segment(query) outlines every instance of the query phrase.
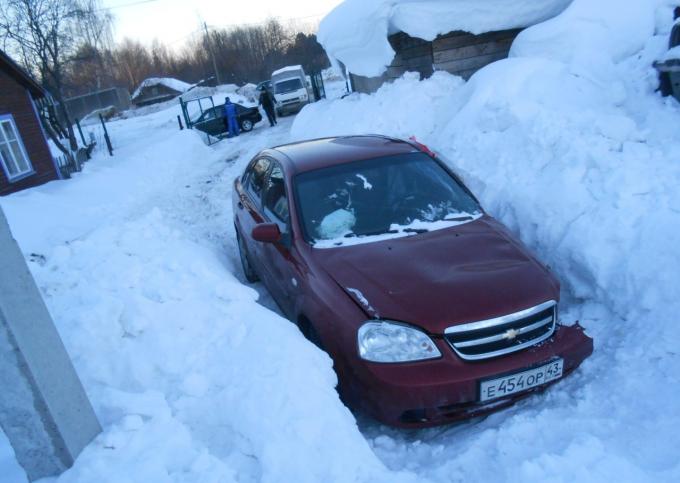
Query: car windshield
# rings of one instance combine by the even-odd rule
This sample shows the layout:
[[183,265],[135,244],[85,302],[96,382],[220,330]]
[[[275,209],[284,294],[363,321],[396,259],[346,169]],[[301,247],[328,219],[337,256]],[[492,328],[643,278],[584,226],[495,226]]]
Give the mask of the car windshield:
[[452,226],[474,220],[482,215],[481,209],[474,199],[440,164],[424,153],[410,153],[349,163],[303,173],[294,177],[303,228],[308,241],[319,248],[353,244],[400,236],[406,236]]
[[275,83],[275,94],[282,94],[294,91],[302,88],[302,81],[298,78],[289,79]]

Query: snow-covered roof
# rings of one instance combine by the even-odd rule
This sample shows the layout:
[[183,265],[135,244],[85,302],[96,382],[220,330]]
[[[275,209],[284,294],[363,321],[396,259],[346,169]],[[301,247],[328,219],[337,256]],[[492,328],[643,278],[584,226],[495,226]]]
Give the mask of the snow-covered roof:
[[492,31],[526,27],[553,17],[564,10],[573,0],[410,0],[346,0],[322,19],[317,38],[331,58],[340,61],[353,73],[371,77],[381,75],[394,58],[395,53],[388,41],[388,35],[401,31],[411,36],[431,41],[438,35],[460,30],[476,34]]
[[131,97],[133,99],[140,95],[143,88],[158,85],[162,85],[169,88],[181,93],[186,92],[192,85],[183,81],[174,78],[164,77],[151,77],[153,78],[148,78],[143,81],[134,92]]
[[291,71],[297,71],[302,70],[302,66],[300,65],[294,65],[292,66],[287,66],[277,70],[272,73],[272,77],[276,75]]

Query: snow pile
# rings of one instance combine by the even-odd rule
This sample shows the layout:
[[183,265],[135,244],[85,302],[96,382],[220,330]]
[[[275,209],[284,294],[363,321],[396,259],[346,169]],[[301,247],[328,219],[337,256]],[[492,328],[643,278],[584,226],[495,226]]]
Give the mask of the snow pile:
[[137,88],[132,95],[131,98],[133,100],[141,94],[142,90],[146,87],[161,85],[181,93],[185,92],[190,89],[192,85],[183,81],[174,78],[162,77],[152,77],[144,80]]
[[[599,481],[606,479],[678,481],[680,469],[675,448],[680,444],[680,360],[677,349],[680,339],[678,323],[680,272],[677,249],[680,244],[680,186],[679,140],[680,104],[656,95],[657,77],[651,63],[665,52],[672,19],[670,7],[662,2],[636,0],[627,2],[576,0],[562,15],[524,31],[512,47],[513,58],[493,63],[475,74],[467,84],[443,72],[423,82],[409,74],[369,96],[355,94],[345,99],[306,107],[294,122],[293,138],[373,132],[406,137],[413,135],[442,155],[460,172],[489,212],[503,221],[553,269],[563,284],[563,320],[580,319],[595,340],[596,351],[578,372],[545,395],[491,418],[472,429],[462,429],[417,445],[400,433],[369,427],[366,434],[375,450],[391,468],[409,468],[433,479],[536,481]],[[382,68],[383,59],[373,59],[372,68]]]
[[353,73],[369,77],[381,75],[392,61],[395,54],[387,39],[388,35],[401,31],[418,38],[432,41],[437,35],[459,30],[478,34],[486,32],[523,27],[535,24],[558,14],[569,4],[571,0],[423,0],[415,2],[411,0],[345,0],[321,21],[317,37],[331,59],[339,60]]
[[[233,180],[262,144],[275,145],[288,139],[282,127],[218,143],[214,149],[204,145],[196,132],[177,130],[178,103],[163,111],[108,124],[116,149],[114,158],[100,153],[72,180],[52,183],[0,199],[13,231],[24,253],[104,429],[77,460],[74,467],[55,480],[61,482],[240,482],[409,481],[409,476],[388,473],[359,432],[352,414],[342,405],[334,388],[336,381],[330,358],[303,338],[297,327],[257,302],[258,293],[235,278],[241,273],[233,233],[230,193]],[[0,480],[23,480],[5,440],[0,434]]]
[[243,97],[253,102],[259,95],[256,89],[256,85],[252,83],[247,83],[237,89],[236,92]]
[[574,2],[559,16],[525,30],[520,33],[512,47],[510,55],[522,57],[539,57],[561,61],[566,64],[577,64],[589,70],[600,65],[599,75],[603,74],[602,67],[611,68],[607,61],[617,62],[638,52],[641,46],[653,35],[655,27],[655,9],[649,6],[655,2],[634,0],[626,2],[624,8],[618,0],[599,0],[595,2]]

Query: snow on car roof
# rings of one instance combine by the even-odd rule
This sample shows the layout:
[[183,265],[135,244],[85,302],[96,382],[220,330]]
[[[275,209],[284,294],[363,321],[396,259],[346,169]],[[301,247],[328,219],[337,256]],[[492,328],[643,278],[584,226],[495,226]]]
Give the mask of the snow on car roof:
[[277,70],[272,73],[272,77],[276,75],[281,74],[287,72],[303,70],[301,65],[294,65],[292,66],[287,66]]
[[137,97],[141,92],[143,88],[150,86],[159,85],[163,85],[171,89],[175,90],[179,92],[186,92],[193,85],[174,78],[164,77],[151,77],[153,78],[148,78],[143,81],[134,92],[131,97],[133,99]]
[[353,73],[370,77],[381,75],[394,58],[395,53],[388,41],[388,35],[401,31],[418,38],[431,41],[438,35],[458,30],[479,34],[492,31],[526,27],[553,17],[561,12],[570,4],[572,0],[517,0],[510,2],[506,0],[423,0],[416,2],[409,0],[345,0],[321,21],[317,36],[318,40],[324,47],[329,57],[340,61]]

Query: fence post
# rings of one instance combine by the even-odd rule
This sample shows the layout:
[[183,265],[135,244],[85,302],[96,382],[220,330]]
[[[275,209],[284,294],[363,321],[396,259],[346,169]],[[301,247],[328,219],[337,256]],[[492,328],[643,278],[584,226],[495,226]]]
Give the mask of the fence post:
[[104,130],[104,135],[107,146],[110,156],[113,156],[113,150],[111,142],[108,133],[104,120],[101,114],[99,114],[99,118],[101,122],[103,130]]
[[[83,145],[83,147],[87,148],[87,143],[85,139],[81,128],[80,123],[78,118],[75,118],[76,125],[78,129]],[[89,150],[86,150],[86,155],[88,160],[91,159],[90,152]]]
[[179,125],[179,129],[182,130],[184,129],[184,127],[182,123],[180,115],[177,115],[177,120]]

